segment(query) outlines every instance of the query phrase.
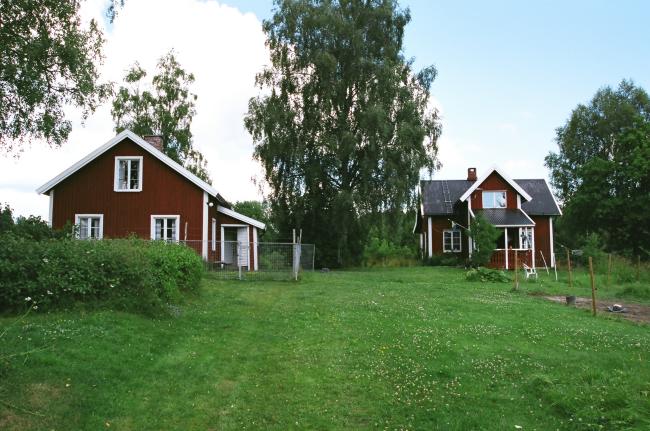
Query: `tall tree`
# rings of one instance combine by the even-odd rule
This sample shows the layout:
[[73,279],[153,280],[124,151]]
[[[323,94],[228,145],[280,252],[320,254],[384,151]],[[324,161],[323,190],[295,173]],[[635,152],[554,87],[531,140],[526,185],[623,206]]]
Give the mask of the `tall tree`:
[[551,170],[552,183],[565,206],[564,214],[559,225],[566,240],[577,246],[590,233],[596,233],[602,238],[607,248],[612,251],[637,253],[650,245],[650,130],[650,98],[642,88],[635,86],[633,82],[623,80],[616,89],[605,87],[599,90],[588,105],[579,104],[565,125],[557,129],[556,140],[559,146],[559,153],[550,152],[546,159],[546,164]]
[[95,21],[91,21],[87,27],[82,26],[79,14],[79,0],[12,0],[0,2],[0,147],[8,152],[19,151],[28,140],[43,139],[51,145],[58,146],[66,140],[71,130],[71,122],[66,118],[65,109],[67,105],[80,108],[84,119],[109,95],[110,86],[99,82],[98,66],[103,60],[102,52],[103,36]]
[[153,77],[151,86],[144,82],[147,75],[146,71],[136,63],[127,72],[124,79],[127,86],[121,86],[113,101],[111,113],[115,122],[115,129],[118,133],[126,128],[140,135],[161,135],[163,139],[163,151],[171,158],[206,181],[210,182],[205,159],[201,153],[193,148],[192,139],[191,124],[195,111],[196,94],[190,92],[189,87],[194,81],[194,75],[181,68],[172,50],[159,60],[157,67],[157,74]]
[[316,242],[321,265],[340,265],[358,263],[368,227],[359,222],[362,216],[388,210],[401,209],[413,201],[421,168],[437,168],[437,138],[440,132],[436,110],[428,108],[430,87],[436,75],[434,66],[414,74],[411,60],[405,60],[402,49],[404,30],[410,19],[409,11],[400,9],[394,0],[349,1],[342,0],[276,0],[274,16],[263,24],[272,64],[257,75],[256,82],[263,94],[251,99],[245,123],[255,142],[255,156],[262,164],[271,191],[269,197],[280,233],[296,226],[304,229],[305,241]]

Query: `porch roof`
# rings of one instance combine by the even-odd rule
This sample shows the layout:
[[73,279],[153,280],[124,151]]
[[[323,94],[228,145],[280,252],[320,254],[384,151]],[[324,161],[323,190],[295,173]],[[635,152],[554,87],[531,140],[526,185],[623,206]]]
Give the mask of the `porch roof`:
[[497,227],[531,227],[536,225],[521,209],[512,209],[494,208],[492,209],[478,209],[474,210],[476,214],[481,214],[492,224]]

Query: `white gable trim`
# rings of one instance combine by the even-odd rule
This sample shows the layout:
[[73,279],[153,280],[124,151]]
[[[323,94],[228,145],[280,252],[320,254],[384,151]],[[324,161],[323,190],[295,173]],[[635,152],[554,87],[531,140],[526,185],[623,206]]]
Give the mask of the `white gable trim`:
[[230,209],[226,208],[222,206],[217,206],[217,211],[221,213],[229,216],[235,219],[256,227],[261,229],[265,229],[265,224],[256,220],[236,212]]
[[460,198],[460,201],[464,201],[469,198],[474,191],[494,172],[496,172],[527,201],[531,201],[532,197],[515,182],[506,175],[498,167],[494,166],[478,179],[474,183]]
[[39,194],[46,193],[58,184],[85,166],[117,144],[128,138],[175,171],[187,179],[212,196],[216,197],[219,195],[218,191],[154,147],[142,138],[131,131],[127,129],[120,133],[100,147],[95,150],[43,185],[35,191]]

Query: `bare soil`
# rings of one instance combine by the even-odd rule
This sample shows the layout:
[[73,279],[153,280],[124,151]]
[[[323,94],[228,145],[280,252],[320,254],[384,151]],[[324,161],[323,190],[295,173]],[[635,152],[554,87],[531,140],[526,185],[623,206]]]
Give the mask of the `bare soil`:
[[[625,319],[637,322],[650,323],[650,306],[648,306],[632,303],[621,300],[610,300],[596,300],[597,313],[603,313],[607,315],[611,315],[618,316]],[[581,297],[576,297],[576,307],[579,308],[591,309],[591,298]],[[566,305],[566,296],[544,296],[542,298],[555,302]],[[627,311],[616,313],[608,311],[608,307],[615,304],[619,304]]]

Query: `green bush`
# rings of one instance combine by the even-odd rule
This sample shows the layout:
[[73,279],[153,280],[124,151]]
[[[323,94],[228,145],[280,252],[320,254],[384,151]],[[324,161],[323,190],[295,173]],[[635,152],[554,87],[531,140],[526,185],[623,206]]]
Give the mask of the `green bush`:
[[439,254],[425,259],[424,263],[428,266],[447,266],[451,267],[464,266],[465,264],[465,259],[461,255],[450,253],[444,254]]
[[467,281],[489,282],[502,283],[506,283],[511,281],[510,277],[502,270],[489,269],[482,267],[472,268],[467,271],[466,276]]
[[470,261],[471,265],[476,268],[481,267],[489,263],[495,248],[495,244],[500,235],[500,231],[487,220],[481,213],[477,213],[470,223],[469,234],[472,239],[474,247]]
[[365,266],[372,267],[390,267],[411,266],[417,263],[416,252],[407,246],[400,246],[385,239],[381,239],[375,236],[371,238],[369,242],[364,248],[363,261]]
[[39,241],[8,233],[0,236],[0,279],[2,283],[0,290],[0,310],[23,308],[26,303],[35,303],[41,309],[69,306],[77,302],[105,302],[115,308],[150,313],[164,308],[165,304],[178,301],[182,292],[197,290],[203,270],[202,261],[194,251],[182,245],[133,239],[122,239],[95,241],[87,241],[68,239],[51,239]]

